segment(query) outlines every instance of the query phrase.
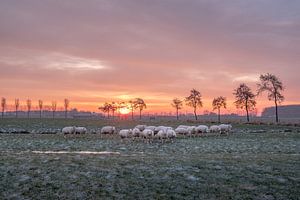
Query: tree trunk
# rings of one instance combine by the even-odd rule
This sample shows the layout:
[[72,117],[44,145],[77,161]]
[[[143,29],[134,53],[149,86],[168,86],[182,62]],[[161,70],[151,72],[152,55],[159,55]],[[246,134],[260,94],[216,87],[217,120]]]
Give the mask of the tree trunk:
[[141,114],[142,110],[140,110],[140,121],[141,119]]
[[177,121],[179,118],[178,113],[178,109],[176,109],[176,111]]
[[112,112],[112,119],[114,119],[114,109]]
[[275,96],[275,105],[276,119],[276,123],[280,122],[279,121],[278,113],[278,109],[277,100]]
[[133,108],[131,111],[132,121],[134,119],[133,112]]
[[52,115],[54,116],[52,116],[54,120],[55,115],[55,111],[53,111]]
[[194,108],[194,112],[195,120],[197,120],[197,117],[196,108]]
[[29,118],[30,112],[29,110],[27,113],[27,118]]
[[67,118],[67,110],[65,110],[65,118]]
[[18,118],[18,109],[16,107],[16,118]]
[[40,110],[40,120],[42,117],[42,110]]
[[4,118],[4,107],[2,110],[2,118]]
[[220,123],[220,108],[218,108],[218,123]]

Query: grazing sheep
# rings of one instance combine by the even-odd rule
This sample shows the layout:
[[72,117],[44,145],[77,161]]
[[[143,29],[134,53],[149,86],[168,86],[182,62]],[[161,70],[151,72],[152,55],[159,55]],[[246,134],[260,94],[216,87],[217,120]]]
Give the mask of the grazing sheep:
[[116,128],[112,126],[104,126],[103,128],[102,126],[101,133],[102,134],[112,134],[116,133]]
[[185,128],[176,128],[175,130],[176,134],[183,135],[188,135],[189,133],[187,129]]
[[173,130],[173,128],[171,127],[163,126],[159,126],[155,128],[154,132],[157,133],[161,130],[165,130],[165,131],[169,130]]
[[232,127],[232,125],[228,124],[221,124],[220,126],[219,124],[221,134],[227,134],[231,131]]
[[176,128],[182,128],[186,129],[190,126],[184,125],[180,125]]
[[130,138],[132,135],[132,129],[124,129],[119,131],[119,135],[122,139],[126,138]]
[[168,138],[167,131],[165,130],[162,130],[158,131],[158,132],[155,136],[156,138],[160,139],[164,140],[162,139],[167,139]]
[[195,135],[196,133],[196,127],[194,126],[190,126],[187,128],[188,134],[188,135],[192,136],[190,135]]
[[148,129],[146,130],[152,130],[154,132],[156,128],[156,126],[147,126],[144,130]]
[[220,133],[221,131],[220,127],[217,125],[213,125],[209,127],[211,128],[208,130],[212,133]]
[[78,134],[86,134],[87,133],[87,129],[84,127],[75,127],[75,133]]
[[148,125],[137,125],[135,128],[139,129],[141,131],[145,130],[147,126]]
[[62,133],[65,134],[75,134],[76,130],[76,127],[72,126],[68,127],[64,127],[62,130]]
[[167,137],[170,139],[176,138],[176,136],[177,136],[175,131],[173,130],[167,130]]
[[142,133],[142,137],[146,139],[151,139],[154,135],[154,131],[153,131],[149,129],[145,129]]
[[141,129],[135,128],[132,130],[132,136],[135,137],[140,137],[142,133],[143,132],[139,130]]
[[196,127],[196,133],[203,133],[201,134],[205,133],[208,133],[209,131],[209,130],[208,126],[204,125],[198,125],[200,126]]

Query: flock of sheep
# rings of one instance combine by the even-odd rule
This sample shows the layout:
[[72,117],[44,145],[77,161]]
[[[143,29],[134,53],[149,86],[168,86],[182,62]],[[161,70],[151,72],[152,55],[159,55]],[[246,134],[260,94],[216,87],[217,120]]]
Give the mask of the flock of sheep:
[[[167,126],[156,126],[138,125],[132,129],[123,129],[118,132],[114,126],[104,126],[99,133],[101,134],[114,135],[118,134],[121,139],[132,138],[140,138],[148,140],[154,139],[167,140],[171,140],[177,137],[177,135],[190,136],[190,137],[195,136],[201,136],[209,133],[220,134],[228,134],[232,130],[232,126],[229,124],[222,124],[220,125],[213,125],[209,127],[205,125],[194,126],[180,125],[175,129],[171,127]],[[66,127],[62,129],[62,134],[87,134],[87,128],[83,127],[77,127],[71,126],[73,127]]]

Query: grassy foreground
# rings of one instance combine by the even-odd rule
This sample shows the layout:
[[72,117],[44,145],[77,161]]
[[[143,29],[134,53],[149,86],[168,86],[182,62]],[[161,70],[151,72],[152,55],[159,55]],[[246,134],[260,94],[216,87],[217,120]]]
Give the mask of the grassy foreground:
[[[299,199],[300,193],[300,134],[296,127],[285,132],[286,127],[253,126],[237,125],[234,133],[228,136],[215,136],[196,138],[180,138],[171,143],[162,144],[158,142],[148,144],[140,141],[122,141],[117,138],[102,138],[98,135],[71,136],[66,138],[61,135],[21,134],[0,134],[0,199]],[[91,151],[95,152],[104,151],[120,152],[120,155],[64,154],[39,154],[32,151]],[[91,128],[98,126],[101,122],[75,121]],[[61,127],[72,122],[51,122],[46,126]],[[120,122],[120,127],[131,126],[133,122]],[[26,120],[22,123],[15,123],[20,126],[29,126]],[[254,133],[262,128],[266,132],[260,133]]]

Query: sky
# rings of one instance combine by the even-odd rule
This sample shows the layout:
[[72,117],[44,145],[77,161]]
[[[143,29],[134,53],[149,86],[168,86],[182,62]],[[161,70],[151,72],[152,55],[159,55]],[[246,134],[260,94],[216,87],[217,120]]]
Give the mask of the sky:
[[[296,0],[154,0],[6,0],[0,0],[0,96],[5,97],[9,104],[13,104],[15,98],[19,98],[23,104],[29,97],[35,105],[40,98],[47,104],[55,99],[62,108],[64,98],[70,99],[71,107],[83,110],[97,111],[98,107],[106,101],[126,101],[136,97],[142,97],[148,105],[146,112],[169,112],[175,110],[169,105],[174,97],[184,99],[192,88],[199,90],[203,97],[204,106],[200,111],[212,111],[211,104],[213,98],[221,95],[227,98],[228,106],[224,113],[239,112],[233,104],[233,90],[241,83],[246,83],[255,91],[259,75],[269,72],[278,76],[285,86],[284,94],[286,99],[283,104],[300,104],[300,1]],[[264,107],[273,105],[264,94],[258,98],[257,109],[260,113]],[[191,111],[186,105],[182,112]]]

